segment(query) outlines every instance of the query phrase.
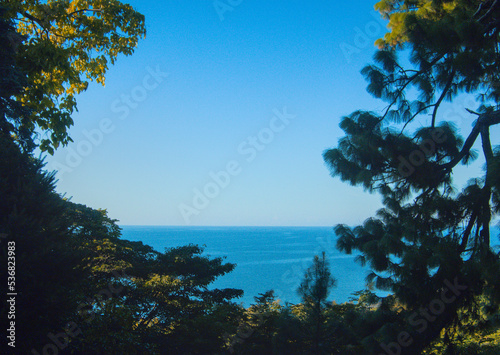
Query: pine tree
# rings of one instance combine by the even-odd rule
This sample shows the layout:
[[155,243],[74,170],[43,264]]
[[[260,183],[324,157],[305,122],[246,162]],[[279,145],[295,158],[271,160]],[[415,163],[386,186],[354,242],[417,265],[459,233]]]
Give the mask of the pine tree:
[[[390,32],[376,42],[381,49],[375,54],[375,64],[366,66],[361,72],[368,80],[368,91],[374,96],[388,103],[383,112],[357,111],[343,118],[340,125],[345,134],[336,148],[325,151],[324,158],[332,174],[353,185],[359,185],[371,192],[380,192],[385,207],[362,225],[351,229],[345,225],[337,225],[338,248],[344,252],[361,251],[360,262],[369,264],[373,271],[368,280],[380,289],[392,291],[403,306],[400,316],[405,322],[392,322],[379,331],[380,344],[391,344],[409,353],[419,353],[451,323],[458,320],[457,314],[461,308],[473,305],[474,296],[486,294],[496,306],[500,300],[500,257],[491,247],[491,223],[500,210],[500,151],[493,144],[490,128],[500,123],[500,88],[499,55],[500,5],[497,1],[409,1],[383,0],[375,6],[389,21]],[[445,120],[443,101],[454,102],[460,94],[477,95],[478,107],[466,111],[474,125],[463,139],[454,124]],[[453,173],[460,164],[469,164],[480,156],[485,168],[483,176],[471,176],[469,182],[460,188],[454,184]],[[397,343],[398,335],[407,330],[412,341]],[[435,311],[420,323],[421,313],[430,308]],[[443,294],[454,300],[447,303],[442,300]],[[473,149],[478,144],[481,154]]]
[[325,309],[327,297],[332,287],[336,285],[336,281],[331,275],[329,265],[326,259],[325,252],[323,252],[321,258],[316,255],[313,260],[313,265],[308,268],[304,274],[304,278],[297,291],[301,297],[306,316],[305,326],[309,335],[310,333],[311,349],[314,354],[321,354],[326,352],[325,345],[327,335],[325,329]]

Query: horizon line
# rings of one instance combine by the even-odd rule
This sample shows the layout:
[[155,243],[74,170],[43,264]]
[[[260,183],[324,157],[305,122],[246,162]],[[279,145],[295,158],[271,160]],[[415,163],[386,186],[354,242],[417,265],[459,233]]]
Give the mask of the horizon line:
[[289,227],[304,228],[317,227],[328,228],[336,226],[334,225],[174,225],[164,224],[166,225],[158,224],[123,224],[117,223],[118,226],[137,227],[188,227],[186,228],[193,227],[213,227],[217,228],[224,227],[259,227],[257,228],[266,227]]

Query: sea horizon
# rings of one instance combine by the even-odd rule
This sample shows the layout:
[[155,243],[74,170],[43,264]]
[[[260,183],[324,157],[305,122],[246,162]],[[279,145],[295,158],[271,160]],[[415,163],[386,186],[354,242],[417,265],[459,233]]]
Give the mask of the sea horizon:
[[332,226],[170,226],[148,225],[121,225],[123,238],[134,241],[141,241],[159,251],[168,248],[191,244],[199,245],[204,247],[203,255],[214,257],[223,257],[225,262],[237,264],[233,271],[219,278],[213,283],[211,288],[238,288],[245,292],[243,297],[234,301],[248,306],[254,303],[254,297],[273,288],[277,297],[283,303],[299,304],[300,298],[296,291],[302,280],[305,271],[312,263],[314,256],[325,252],[330,265],[332,276],[337,279],[337,287],[332,289],[329,299],[341,303],[348,301],[353,293],[366,288],[365,279],[370,270],[353,261],[358,253],[348,254],[342,253],[336,249],[336,236]]
[[179,225],[157,224],[126,224],[116,223],[121,227],[188,227],[186,228],[193,227],[244,227],[254,227],[258,228],[263,227],[286,227],[295,228],[293,227],[302,228],[316,228],[314,227],[322,228],[326,228],[330,227],[334,228],[336,224],[334,225],[275,225]]
[[[211,225],[207,226],[157,225],[119,225],[122,229],[122,238],[134,241],[140,241],[161,252],[169,248],[192,244],[204,247],[203,255],[213,257],[223,257],[225,262],[237,264],[233,271],[219,278],[212,283],[210,288],[235,288],[244,290],[243,297],[232,301],[248,306],[255,303],[254,297],[272,289],[283,304],[287,303],[296,304],[301,301],[296,291],[302,281],[305,271],[312,263],[314,257],[325,251],[332,275],[337,281],[337,286],[331,290],[328,300],[340,303],[351,301],[354,297],[353,293],[368,289],[366,277],[371,271],[370,266],[362,266],[354,260],[360,253],[354,250],[352,254],[341,253],[336,247],[337,237],[332,226],[239,226]],[[492,246],[498,245],[498,238],[493,237],[499,229],[492,226]],[[372,290],[377,294],[383,296],[390,293],[378,290]]]

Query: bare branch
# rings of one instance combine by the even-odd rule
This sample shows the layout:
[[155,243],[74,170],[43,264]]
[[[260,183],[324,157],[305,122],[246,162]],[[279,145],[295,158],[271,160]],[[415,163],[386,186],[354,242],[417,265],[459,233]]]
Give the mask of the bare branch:
[[489,113],[481,114],[468,137],[465,142],[460,153],[452,160],[448,163],[444,164],[443,167],[447,173],[460,162],[464,157],[468,153],[475,142],[481,131],[481,127],[485,126],[489,127],[500,123],[500,110]]
[[101,9],[80,9],[82,10],[77,10],[67,14],[70,16],[72,16],[78,13],[85,12],[103,12],[103,10]]
[[[495,8],[498,2],[498,0],[494,0],[493,3],[484,15],[479,18],[478,21],[480,22],[490,14]],[[475,17],[481,9],[482,5],[481,7],[482,3],[474,15]]]
[[42,28],[45,30],[46,30],[46,28],[45,23],[41,20],[26,12],[27,11],[23,11],[19,13],[33,22],[37,24]]
[[477,218],[477,211],[474,211],[469,221],[465,231],[464,230],[464,235],[460,246],[460,250],[463,252],[465,251],[467,246],[470,234]]
[[430,104],[418,110],[404,125],[401,130],[401,131],[398,136],[401,136],[403,133],[407,125],[417,116],[424,111],[431,107],[435,106],[437,104]]
[[453,80],[455,76],[455,72],[456,71],[452,70],[450,77],[444,88],[440,96],[434,106],[434,108],[432,116],[431,128],[435,128],[435,121],[437,113],[437,111],[442,101],[446,95],[452,84]]
[[[403,94],[404,91],[407,87],[409,85],[420,75],[430,70],[431,70],[432,66],[435,64],[444,57],[444,54],[442,54],[433,59],[429,64],[428,68],[424,70],[415,71],[415,72],[412,76],[408,77],[405,78],[405,82],[402,86],[402,87],[398,89],[396,96],[394,99],[385,110],[384,114],[381,117],[380,121],[382,121],[387,115],[392,106],[395,105],[400,98]],[[406,72],[405,75],[406,77]]]

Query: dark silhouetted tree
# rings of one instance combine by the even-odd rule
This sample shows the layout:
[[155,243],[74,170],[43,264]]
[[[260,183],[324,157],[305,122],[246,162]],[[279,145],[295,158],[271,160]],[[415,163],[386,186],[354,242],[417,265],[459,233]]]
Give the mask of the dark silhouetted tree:
[[[395,342],[402,330],[406,330],[411,336],[411,342],[405,342],[404,353],[419,353],[451,323],[460,320],[459,309],[473,305],[473,297],[485,293],[497,306],[500,299],[500,278],[499,255],[491,249],[491,222],[500,209],[500,153],[489,130],[500,122],[500,82],[499,61],[500,2],[494,1],[411,1],[383,0],[375,6],[389,22],[389,33],[376,42],[381,49],[374,55],[376,64],[367,66],[362,72],[369,82],[368,91],[374,96],[387,102],[387,107],[380,113],[357,111],[343,118],[340,125],[345,134],[336,148],[325,151],[324,158],[332,174],[353,185],[360,185],[369,191],[380,193],[385,207],[361,226],[350,228],[344,225],[337,226],[338,248],[348,253],[355,249],[361,251],[360,262],[369,264],[373,271],[369,278],[380,289],[392,291],[404,307],[395,321],[386,323],[377,336],[381,344],[392,344],[394,349],[403,347]],[[452,122],[446,122],[442,107],[445,101],[453,102],[460,94],[475,94],[478,100],[477,108],[464,109],[463,115],[469,115],[472,127],[463,139]],[[468,164],[478,157],[475,145],[479,148],[484,165],[484,174],[477,176],[471,175],[468,183],[459,190],[453,181],[453,173],[460,164]],[[416,328],[414,311],[427,310],[433,300],[440,300],[444,293],[454,299],[426,319]],[[399,56],[408,57],[409,63],[399,61]],[[368,351],[381,351],[376,346]]]
[[313,260],[313,265],[308,268],[304,274],[304,278],[297,291],[301,298],[306,318],[305,323],[306,332],[310,335],[311,347],[312,351],[317,354],[325,353],[326,348],[327,337],[331,335],[326,332],[324,311],[327,304],[327,297],[332,287],[336,285],[336,280],[332,277],[326,257],[323,251],[321,258],[316,255]]

